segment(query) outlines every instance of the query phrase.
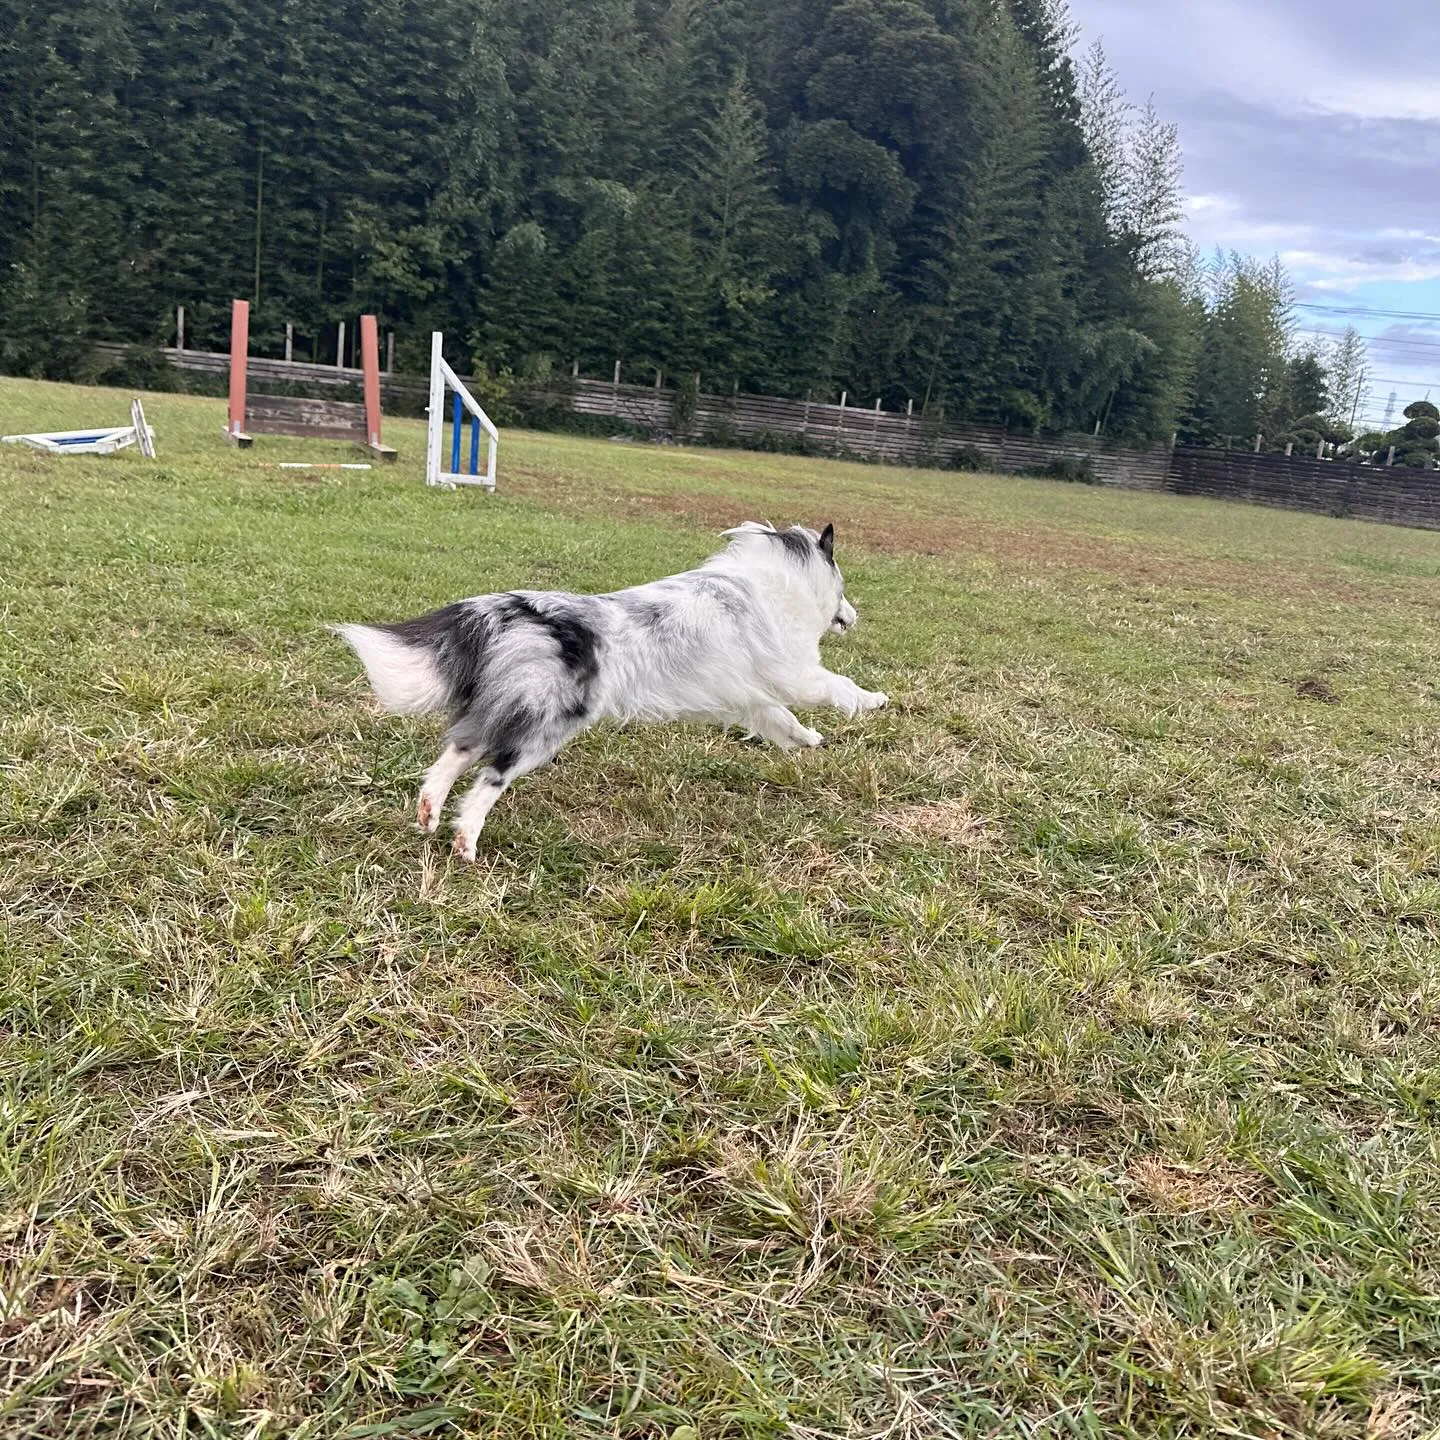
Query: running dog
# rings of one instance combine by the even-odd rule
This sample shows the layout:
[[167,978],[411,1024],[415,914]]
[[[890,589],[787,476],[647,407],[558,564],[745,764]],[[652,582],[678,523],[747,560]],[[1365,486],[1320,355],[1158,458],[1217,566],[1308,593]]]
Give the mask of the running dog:
[[739,727],[786,750],[819,746],[823,737],[800,722],[788,707],[831,706],[847,716],[884,707],[889,699],[823,667],[818,653],[821,636],[846,632],[858,621],[834,558],[834,532],[748,522],[723,533],[729,544],[696,569],[629,589],[602,595],[519,591],[473,597],[407,622],[333,626],[354,649],[383,708],[396,714],[447,710],[451,721],[442,753],[425,774],[416,812],[420,830],[433,834],[452,786],[475,763],[485,767],[459,804],[453,846],[456,855],[474,861],[479,833],[493,805],[515,780],[547,763],[569,739],[603,719],[647,722],[694,721]]

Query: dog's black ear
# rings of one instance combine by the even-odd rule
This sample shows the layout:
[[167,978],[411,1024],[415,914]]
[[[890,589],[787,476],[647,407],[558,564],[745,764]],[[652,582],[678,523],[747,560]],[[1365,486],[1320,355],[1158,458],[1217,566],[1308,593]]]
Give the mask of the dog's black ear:
[[833,562],[834,554],[834,529],[833,524],[827,524],[819,537],[819,548],[827,560]]

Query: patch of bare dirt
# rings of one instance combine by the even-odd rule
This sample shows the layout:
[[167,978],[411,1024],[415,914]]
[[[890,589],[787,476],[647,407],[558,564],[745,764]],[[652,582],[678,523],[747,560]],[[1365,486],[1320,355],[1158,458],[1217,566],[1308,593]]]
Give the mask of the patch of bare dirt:
[[942,840],[954,845],[976,848],[989,845],[992,839],[987,821],[972,811],[968,800],[960,798],[912,804],[876,814],[873,821],[877,829],[914,841]]
[[1128,1171],[1130,1179],[1140,1193],[1159,1208],[1178,1213],[1204,1214],[1228,1214],[1255,1207],[1261,1199],[1264,1181],[1252,1172],[1216,1162],[1203,1166],[1190,1166],[1156,1156],[1145,1156],[1132,1162]]
[[1341,696],[1325,679],[1315,676],[1308,676],[1299,682],[1296,689],[1297,696],[1302,699],[1312,700],[1327,704],[1339,703]]
[[[1374,602],[1377,593],[1337,578],[1275,565],[1262,566],[1199,558],[1183,552],[1133,544],[1051,527],[1016,529],[919,506],[899,511],[879,500],[859,505],[845,500],[842,492],[820,491],[810,486],[788,487],[784,495],[792,512],[834,522],[844,542],[878,553],[937,557],[974,556],[1000,562],[1013,570],[1107,573],[1129,584],[1175,591],[1213,590],[1288,600],[1324,599],[1352,603]],[[517,472],[509,488],[539,502],[646,518],[664,516],[716,533],[746,518],[772,518],[782,524],[788,517],[752,515],[754,507],[707,490],[686,494],[637,491],[600,480],[558,486],[553,477]],[[1422,596],[1412,590],[1406,598],[1416,604],[1440,606],[1440,597]],[[737,487],[755,483],[752,477],[736,476]]]

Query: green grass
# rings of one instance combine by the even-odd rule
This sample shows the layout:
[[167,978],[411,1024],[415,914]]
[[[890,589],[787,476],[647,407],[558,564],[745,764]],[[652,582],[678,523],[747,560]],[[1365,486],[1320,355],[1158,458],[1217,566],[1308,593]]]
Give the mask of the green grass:
[[[394,425],[401,464],[369,475],[258,469],[266,457],[343,458],[340,447],[261,439],[248,455],[225,449],[218,401],[155,396],[159,464],[0,452],[0,1432],[20,1436],[938,1437],[1440,1435],[1440,536],[1235,506],[1028,482],[507,434],[497,497],[424,490],[419,425]],[[832,745],[795,759],[701,729],[595,730],[501,801],[468,868],[410,828],[413,793],[438,727],[377,716],[328,620],[403,616],[460,595],[512,586],[616,587],[685,567],[744,517],[835,522],[860,629],[826,648],[832,664],[894,699],[878,716],[820,722]],[[124,420],[126,395],[0,380],[0,431]]]

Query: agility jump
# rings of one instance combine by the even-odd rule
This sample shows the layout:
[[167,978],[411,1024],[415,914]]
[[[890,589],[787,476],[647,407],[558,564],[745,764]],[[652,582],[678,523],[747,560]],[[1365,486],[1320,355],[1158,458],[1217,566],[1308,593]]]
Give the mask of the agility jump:
[[254,433],[349,441],[382,460],[393,461],[398,452],[382,443],[379,352],[376,316],[362,315],[360,321],[364,403],[360,404],[332,400],[263,395],[250,396],[247,391],[249,302],[238,300],[232,302],[231,349],[227,438],[242,449],[251,446]]
[[[476,485],[492,493],[496,485],[496,465],[499,434],[495,426],[460,378],[443,358],[443,333],[432,332],[426,468],[426,485],[452,488],[457,485]],[[445,419],[445,399],[447,387],[453,394],[452,428],[449,471],[441,469]],[[469,469],[465,474],[461,468],[464,416],[468,412],[470,418]],[[479,469],[480,433],[483,428],[488,437],[487,467],[483,475]]]

